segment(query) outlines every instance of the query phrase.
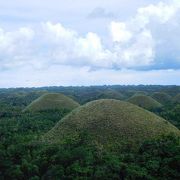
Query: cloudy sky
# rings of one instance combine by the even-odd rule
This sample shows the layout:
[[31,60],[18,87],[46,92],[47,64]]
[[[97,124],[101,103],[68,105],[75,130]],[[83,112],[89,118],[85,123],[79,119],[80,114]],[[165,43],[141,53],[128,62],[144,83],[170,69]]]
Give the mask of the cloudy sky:
[[180,0],[140,0],[136,1],[132,0],[65,0],[8,0],[4,1],[0,0],[0,87],[23,87],[61,85],[93,85],[116,84],[173,84],[180,85]]

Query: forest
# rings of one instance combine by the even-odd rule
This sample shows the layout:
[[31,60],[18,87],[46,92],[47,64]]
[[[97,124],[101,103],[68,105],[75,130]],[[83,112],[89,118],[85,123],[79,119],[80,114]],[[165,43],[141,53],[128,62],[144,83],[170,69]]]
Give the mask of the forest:
[[[83,117],[94,118],[91,112],[86,109],[96,113],[92,107],[96,105],[97,111],[103,107],[106,111],[106,100],[112,100],[112,110],[107,110],[116,114],[116,102],[118,107],[123,103],[123,108],[132,103],[132,108],[140,112],[143,120],[146,115],[159,118],[167,121],[169,131],[170,127],[179,134],[180,122],[180,86],[155,86],[151,85],[147,86],[143,85],[135,86],[117,86],[62,87],[21,88],[0,89],[0,179],[4,180],[13,179],[17,180],[64,179],[97,179],[144,180],[169,179],[176,180],[180,179],[180,135],[176,135],[172,133],[162,135],[151,139],[141,137],[141,142],[135,146],[127,142],[125,137],[119,146],[113,139],[107,146],[98,139],[96,143],[91,133],[96,130],[90,131],[87,127],[80,131],[78,135],[68,136],[64,135],[63,142],[54,142],[45,137],[49,135],[54,135],[57,131],[52,131],[63,120],[61,126],[69,119],[71,120],[69,113],[74,113],[74,119],[81,123]],[[54,99],[50,96],[43,99],[48,92],[57,95]],[[59,101],[67,101],[59,108]],[[64,94],[60,98],[57,94]],[[98,100],[102,100],[98,106]],[[99,118],[102,114],[98,115],[94,114]],[[83,112],[83,116],[78,112]],[[151,107],[148,103],[152,103]],[[124,116],[128,116],[127,112]],[[108,131],[110,135],[112,131]],[[53,140],[57,136],[53,136]],[[75,131],[73,129],[71,134]]]

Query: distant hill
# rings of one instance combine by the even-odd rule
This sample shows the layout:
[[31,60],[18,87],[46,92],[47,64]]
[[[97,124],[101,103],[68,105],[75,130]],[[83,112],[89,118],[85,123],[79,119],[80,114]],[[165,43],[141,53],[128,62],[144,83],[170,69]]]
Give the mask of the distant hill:
[[135,95],[133,96],[127,100],[127,101],[131,103],[139,106],[145,109],[150,110],[151,110],[161,107],[162,105],[154,99],[152,97],[143,95]]
[[144,140],[157,138],[162,135],[167,135],[170,133],[175,133],[176,135],[180,135],[180,131],[174,126],[167,121],[152,113],[130,103],[117,100],[111,100],[98,100],[90,102],[74,110],[60,121],[56,125],[53,129],[52,129],[44,136],[43,140],[47,142],[52,142],[56,143],[59,142],[63,142],[64,138],[73,137],[77,137],[82,132],[86,132],[91,135],[93,141],[97,143],[105,146],[110,147],[117,144],[122,145],[125,141],[125,143],[129,142],[133,145],[136,146],[144,141]]
[[108,89],[106,90],[104,92],[100,93],[99,92],[98,99],[115,99],[120,100],[124,99],[124,95],[117,91],[112,89]]
[[165,93],[161,92],[156,92],[151,96],[160,103],[164,105],[170,102],[171,102],[172,98],[171,100],[171,96]]
[[178,103],[180,103],[180,93],[178,94],[173,98],[173,102]]
[[147,95],[147,92],[141,91],[136,91],[135,93],[134,91],[134,96],[145,95]]
[[24,109],[24,112],[30,111],[31,112],[35,112],[49,110],[60,110],[65,109],[70,111],[79,106],[79,104],[70,98],[62,94],[58,93],[48,93],[43,95],[34,101]]

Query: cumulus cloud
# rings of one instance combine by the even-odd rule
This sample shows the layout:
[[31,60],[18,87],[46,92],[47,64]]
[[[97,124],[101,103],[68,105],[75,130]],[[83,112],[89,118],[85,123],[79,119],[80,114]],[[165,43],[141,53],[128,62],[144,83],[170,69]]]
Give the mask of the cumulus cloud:
[[77,67],[82,67],[87,66],[94,69],[99,68],[114,69],[114,68],[118,69],[129,68],[134,69],[147,67],[156,63],[157,50],[156,50],[159,40],[157,40],[152,29],[152,24],[159,25],[169,24],[179,12],[180,8],[179,1],[174,1],[170,3],[164,3],[162,2],[144,7],[138,9],[136,15],[132,18],[124,22],[118,21],[112,21],[109,26],[110,37],[106,37],[106,40],[96,33],[90,31],[83,35],[72,29],[64,27],[61,23],[52,23],[50,22],[42,23],[36,27],[25,27],[21,28],[16,31],[6,31],[0,28],[0,68],[5,69],[26,66],[30,66],[39,69],[47,68],[47,67],[55,65],[63,65]]
[[132,36],[132,33],[131,32],[127,30],[126,24],[122,22],[113,22],[115,21],[111,22],[110,29],[112,37],[113,42],[117,42],[121,43],[126,42],[130,40]]
[[49,22],[43,24],[43,31],[45,32],[44,36],[47,41],[48,42],[44,43],[49,45],[49,54],[54,61],[56,63],[70,65],[84,66],[85,65],[101,67],[109,67],[108,60],[109,59],[111,55],[110,51],[106,50],[103,46],[101,39],[96,33],[88,32],[85,36],[81,36],[75,31],[65,28],[60,24],[53,24]]
[[34,32],[32,29],[25,27],[23,27],[16,31],[11,32],[7,32],[2,29],[0,29],[0,59],[1,57],[0,64],[0,68],[4,67],[5,68],[13,68],[17,66],[22,65],[25,63],[25,57],[30,57],[32,53],[31,50],[31,43],[29,43],[33,40],[34,36]]
[[168,23],[173,20],[173,19],[177,14],[180,10],[180,5],[179,1],[171,1],[170,3],[166,3],[160,2],[156,4],[153,4],[137,9],[137,13],[134,17],[129,20],[125,22],[118,21],[110,23],[110,29],[112,41],[115,45],[116,53],[118,58],[121,59],[116,63],[120,66],[129,67],[144,66],[151,65],[155,64],[156,56],[156,48],[160,40],[154,38],[151,26],[155,25],[157,29],[160,25],[169,24],[167,25],[172,26]]
[[20,28],[19,30],[12,32],[7,32],[2,29],[0,29],[0,49],[1,51],[6,50],[9,52],[12,52],[16,50],[16,46],[21,45],[24,41],[28,41],[32,40],[32,39],[34,35],[34,33],[32,29],[24,27],[25,28]]
[[155,53],[154,50],[154,41],[150,32],[151,31],[145,30],[143,30],[143,31],[135,35],[134,40],[131,45],[130,45],[126,48],[122,50],[121,54],[122,56],[122,60],[123,60],[125,65],[129,67],[144,66],[151,64],[154,60]]
[[138,11],[136,19],[141,21],[141,24],[144,26],[149,23],[150,20],[153,19],[158,21],[162,23],[166,23],[168,21],[176,14],[179,9],[180,5],[178,1],[172,1],[172,2],[167,4],[162,2],[157,3],[159,4],[154,5],[152,4],[146,7],[139,8]]
[[100,37],[95,33],[89,32],[84,36],[80,36],[76,31],[66,28],[59,23],[55,24],[49,22],[43,23],[37,28],[32,29],[26,28],[21,28],[17,31],[8,32],[0,31],[0,56],[2,60],[0,62],[0,67],[3,68],[13,67],[23,65],[23,63],[28,64],[37,68],[42,68],[50,65],[57,64],[80,66],[104,67],[108,68],[111,67],[111,61],[112,55],[110,51],[104,48],[103,44]]

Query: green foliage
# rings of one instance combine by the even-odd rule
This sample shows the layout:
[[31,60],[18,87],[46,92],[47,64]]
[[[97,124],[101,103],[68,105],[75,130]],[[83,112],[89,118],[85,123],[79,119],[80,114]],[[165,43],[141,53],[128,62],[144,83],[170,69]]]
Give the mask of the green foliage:
[[[0,179],[19,179],[17,180],[26,179],[34,180],[47,179],[123,179],[130,180],[135,179],[140,180],[150,179],[148,180],[180,179],[180,147],[179,138],[175,136],[163,136],[158,139],[145,141],[144,134],[141,137],[141,144],[136,150],[125,140],[121,142],[121,147],[116,141],[116,136],[112,136],[111,140],[107,147],[98,142],[93,136],[84,130],[84,133],[65,138],[61,144],[45,144],[38,140],[53,127],[60,120],[70,112],[66,109],[56,110],[45,110],[37,112],[30,112],[22,113],[22,109],[34,100],[40,96],[46,91],[63,93],[73,98],[82,103],[86,102],[98,97],[102,92],[106,92],[109,88],[121,93],[126,96],[131,96],[132,92],[143,91],[149,94],[153,94],[153,92],[162,91],[173,96],[179,93],[179,87],[175,86],[110,86],[98,86],[96,87],[50,87],[38,88],[0,89]],[[155,110],[155,113],[163,117],[179,127],[180,117],[180,106],[177,102],[173,104],[169,103],[162,107]],[[116,120],[119,112],[119,109],[111,103],[112,107],[99,104],[99,108],[102,107],[102,112],[97,114],[99,109],[94,110],[90,109],[90,114],[83,110],[84,115],[81,116],[80,123],[84,122],[84,117],[91,117],[97,116],[101,121],[103,116],[108,118],[110,115],[112,120]],[[122,106],[124,110],[119,119],[126,121],[131,116],[134,121],[148,118],[147,111],[140,111],[129,106]],[[98,124],[103,127],[98,131],[102,133],[104,127],[121,134],[122,130],[116,130],[115,126],[111,126],[108,120],[106,124],[101,124],[100,120],[91,127],[97,129]],[[110,133],[103,133],[104,138]],[[134,131],[133,123],[130,131]],[[76,126],[71,127],[76,129]]]
[[51,129],[59,119],[66,115],[70,111],[60,111],[56,110],[50,111],[51,110],[37,113],[23,113],[19,112],[18,116],[14,118],[14,116],[11,117],[7,116],[0,119],[0,179],[39,179],[39,169],[38,165],[34,164],[33,158],[38,158],[33,154],[40,149],[40,145],[36,146],[32,145],[40,138],[40,136],[44,133]]
[[163,179],[163,177],[166,179],[165,177],[168,177],[168,179],[179,179],[180,177],[180,139],[176,137],[170,136],[166,137],[164,137],[156,141],[148,141],[144,143],[141,147],[139,151],[140,156],[138,159],[138,163],[140,162],[142,166],[146,168],[152,176],[156,177],[158,179]]
[[180,163],[180,149],[179,138],[172,136],[162,137],[158,140],[148,141],[144,142],[136,152],[131,149],[127,151],[122,150],[117,152],[108,151],[107,149],[101,148],[96,144],[91,143],[91,144],[85,143],[90,141],[91,136],[85,134],[81,134],[77,139],[67,139],[62,145],[55,144],[48,145],[42,144],[37,144],[23,145],[14,147],[5,151],[6,155],[5,158],[0,160],[0,177],[6,179],[125,179],[129,180],[134,179],[168,179],[179,179],[180,175],[179,167]]
[[169,121],[173,124],[180,129],[180,104],[169,104],[171,105],[167,105],[162,108],[154,110],[155,113],[160,116]]
[[29,104],[34,100],[40,96],[45,92],[43,91],[34,91],[28,92],[22,91],[20,92],[15,89],[14,91],[10,92],[9,93],[6,89],[4,92],[0,93],[0,102],[10,106],[16,107],[23,108],[27,106]]
[[176,103],[180,104],[180,93],[179,93],[173,98],[173,102]]

